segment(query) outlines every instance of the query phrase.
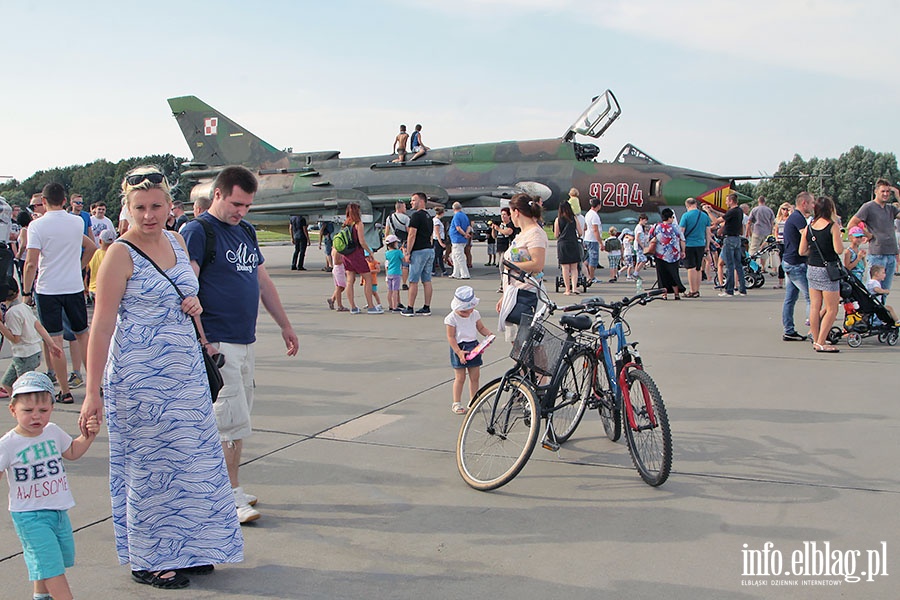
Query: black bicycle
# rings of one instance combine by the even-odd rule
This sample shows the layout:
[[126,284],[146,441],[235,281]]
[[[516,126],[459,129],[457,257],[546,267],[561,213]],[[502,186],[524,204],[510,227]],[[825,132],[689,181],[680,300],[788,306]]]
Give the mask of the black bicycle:
[[[521,281],[528,281],[537,289],[545,308],[535,316],[523,319],[510,355],[517,364],[502,376],[484,385],[471,401],[459,433],[457,444],[457,465],[462,478],[473,488],[485,491],[495,489],[511,481],[527,463],[538,440],[542,422],[546,423],[543,447],[554,451],[572,435],[588,405],[600,406],[609,401],[607,394],[601,394],[594,345],[586,343],[585,335],[595,327],[591,318],[584,314],[563,316],[558,327],[549,319],[558,308],[535,280],[510,263],[505,263],[509,275]],[[664,290],[652,290],[634,298],[645,304]],[[671,439],[664,407],[662,413],[671,465]],[[638,423],[629,439],[640,440],[646,428]],[[643,380],[644,372],[630,376],[633,381]],[[574,305],[565,309],[586,311],[583,305]],[[656,412],[651,419],[655,427],[661,422]],[[642,450],[632,450],[632,456],[643,456]],[[628,411],[635,420],[640,411]],[[639,370],[630,362],[628,372]],[[605,339],[595,332],[592,339]]]

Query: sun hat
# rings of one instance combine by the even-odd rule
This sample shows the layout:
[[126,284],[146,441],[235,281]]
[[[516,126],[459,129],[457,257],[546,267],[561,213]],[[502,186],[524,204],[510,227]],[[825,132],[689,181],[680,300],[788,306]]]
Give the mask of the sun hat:
[[468,310],[473,308],[478,305],[479,301],[472,287],[468,286],[460,286],[455,291],[453,300],[451,302],[451,309],[455,311],[460,310]]
[[20,376],[13,384],[12,398],[20,394],[38,392],[46,392],[53,396],[55,390],[52,382],[48,376],[44,373],[33,371],[29,371]]
[[389,234],[389,235],[385,237],[384,242],[386,245],[391,243],[400,242],[400,240],[397,236],[393,234]]
[[848,233],[851,236],[857,237],[861,237],[865,236],[865,233],[862,228],[855,226],[851,228],[850,229]]

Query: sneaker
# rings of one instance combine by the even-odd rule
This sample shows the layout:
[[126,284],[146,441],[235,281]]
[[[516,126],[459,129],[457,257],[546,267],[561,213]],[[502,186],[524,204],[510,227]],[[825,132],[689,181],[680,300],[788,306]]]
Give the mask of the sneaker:
[[261,517],[261,513],[247,504],[243,504],[241,505],[236,505],[237,513],[239,521],[242,524],[254,521]]
[[359,307],[354,307],[350,309],[350,314],[360,314],[361,312],[361,311]]
[[401,287],[401,289],[405,291],[409,289],[409,288],[408,284],[403,284]]
[[84,380],[79,374],[75,372],[70,372],[68,379],[68,384],[70,388],[75,389],[82,387],[84,384]]
[[747,292],[745,291],[743,291],[738,293],[740,294],[738,295],[743,296],[747,296]]
[[402,309],[398,307],[399,308],[390,308],[389,311],[391,313],[401,313],[402,311]]
[[416,316],[429,316],[431,315],[431,311],[429,306],[425,305],[420,309],[415,311]]
[[383,314],[385,312],[381,304],[376,304],[375,307],[379,314]]
[[61,392],[59,392],[56,397],[56,402],[60,404],[74,404],[74,399],[71,393],[68,392],[64,394]]
[[252,494],[248,494],[243,491],[242,486],[237,488],[233,488],[233,492],[235,496],[236,504],[246,504],[250,506],[254,506],[258,503],[258,498]]
[[405,317],[411,317],[415,316],[416,312],[410,307],[406,307],[402,309],[401,310],[400,314]]
[[405,309],[406,307],[402,303],[398,303],[398,304],[397,308],[401,311]]
[[58,385],[58,381],[56,376],[54,372],[50,371],[49,371],[45,373],[54,385]]
[[723,291],[718,294],[719,297],[733,297],[733,295]]
[[807,337],[800,334],[795,331],[794,332],[786,333],[782,336],[783,341],[806,341]]
[[379,309],[378,307],[371,307],[373,308],[368,308],[366,312],[371,315],[383,314],[384,311]]

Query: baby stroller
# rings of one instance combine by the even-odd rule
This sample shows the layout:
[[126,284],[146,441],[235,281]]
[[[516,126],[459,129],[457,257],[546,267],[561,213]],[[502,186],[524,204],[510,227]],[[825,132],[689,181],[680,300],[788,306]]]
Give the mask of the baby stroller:
[[[765,278],[760,265],[756,260],[768,246],[768,239],[765,247],[761,248],[758,252],[751,256],[749,253],[749,240],[745,237],[741,237],[741,261],[745,287],[748,289],[764,287]],[[724,282],[719,282],[717,269],[714,275],[714,283],[717,289],[724,285]],[[713,240],[720,249],[722,245],[722,238],[714,237]],[[774,237],[770,236],[772,239],[772,245],[775,247]]]
[[845,313],[843,327],[833,327],[829,333],[828,340],[829,344],[836,344],[841,338],[846,337],[848,345],[853,348],[860,347],[863,338],[877,335],[879,342],[894,346],[898,343],[900,332],[894,323],[888,310],[877,296],[870,293],[862,282],[855,276],[845,271],[844,277],[841,283],[841,297]]

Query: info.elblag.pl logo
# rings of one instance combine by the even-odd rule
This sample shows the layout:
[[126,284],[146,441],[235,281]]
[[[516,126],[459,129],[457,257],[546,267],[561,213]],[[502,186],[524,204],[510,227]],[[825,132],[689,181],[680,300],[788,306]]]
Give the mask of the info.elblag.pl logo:
[[804,541],[792,550],[779,550],[772,541],[767,541],[758,549],[751,548],[749,544],[743,544],[742,554],[742,585],[755,586],[832,586],[863,581],[872,582],[878,578],[888,576],[887,553],[887,542],[881,541],[877,547],[870,549],[841,549],[828,542]]

